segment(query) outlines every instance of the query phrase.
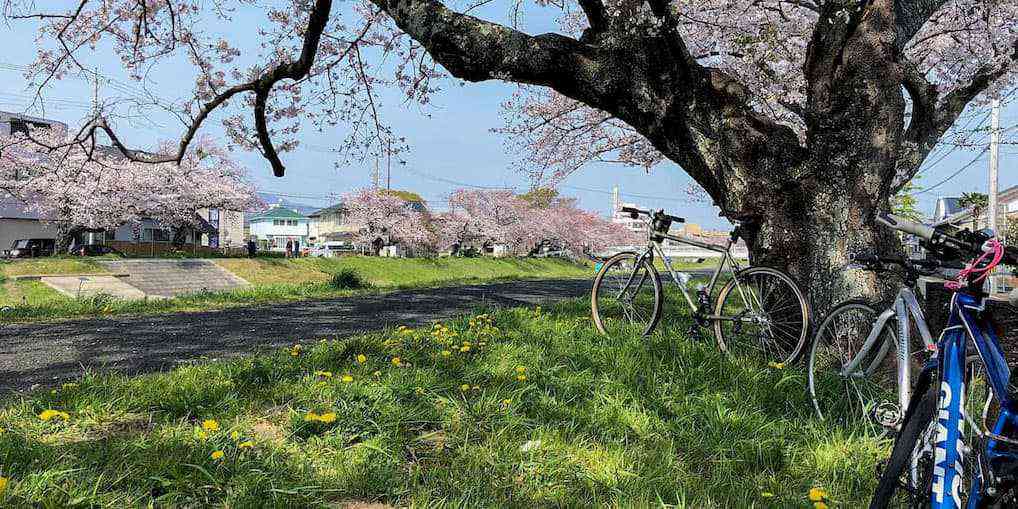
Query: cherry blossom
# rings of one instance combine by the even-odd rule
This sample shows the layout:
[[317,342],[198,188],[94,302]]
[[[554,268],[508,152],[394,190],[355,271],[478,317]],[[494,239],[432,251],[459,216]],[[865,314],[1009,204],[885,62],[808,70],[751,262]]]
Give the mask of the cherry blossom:
[[0,140],[0,192],[6,192],[46,218],[56,221],[70,229],[111,229],[148,217],[169,226],[193,224],[197,210],[207,208],[244,211],[259,205],[258,198],[243,169],[230,158],[227,151],[206,139],[200,139],[179,165],[173,163],[149,164],[130,161],[109,147],[91,146],[66,142],[66,133],[58,129],[33,131],[30,138],[20,134]]

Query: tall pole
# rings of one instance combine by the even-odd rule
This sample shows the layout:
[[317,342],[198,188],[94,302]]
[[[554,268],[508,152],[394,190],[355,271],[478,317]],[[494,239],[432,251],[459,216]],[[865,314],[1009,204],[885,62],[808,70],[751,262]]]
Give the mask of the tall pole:
[[[991,103],[991,128],[990,132],[989,161],[988,221],[986,226],[999,235],[998,224],[998,209],[999,181],[998,177],[999,165],[1000,121],[1000,102],[998,98],[994,98]],[[990,286],[990,294],[996,290],[999,278],[992,275],[988,278]]]
[[999,162],[1000,124],[1000,100],[995,98],[991,104],[991,122],[989,156],[989,182],[988,205],[988,227],[997,232],[999,181],[998,182]]

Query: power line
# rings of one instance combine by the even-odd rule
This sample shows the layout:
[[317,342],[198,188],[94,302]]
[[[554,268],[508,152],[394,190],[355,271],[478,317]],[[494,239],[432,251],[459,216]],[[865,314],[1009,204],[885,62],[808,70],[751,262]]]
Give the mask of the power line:
[[916,194],[927,194],[931,191],[950,181],[975,164],[988,152],[988,148],[984,148],[974,159],[946,178],[935,184],[921,191]]

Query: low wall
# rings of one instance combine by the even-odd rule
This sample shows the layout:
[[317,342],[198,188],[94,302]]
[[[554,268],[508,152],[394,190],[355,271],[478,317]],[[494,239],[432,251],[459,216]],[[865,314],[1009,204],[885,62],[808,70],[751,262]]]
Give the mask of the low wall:
[[218,255],[229,256],[245,256],[247,252],[246,248],[213,248],[206,246],[197,246],[193,245],[175,246],[171,243],[163,242],[141,242],[137,243],[125,241],[111,241],[108,245],[130,257],[162,257],[170,255],[214,256]]

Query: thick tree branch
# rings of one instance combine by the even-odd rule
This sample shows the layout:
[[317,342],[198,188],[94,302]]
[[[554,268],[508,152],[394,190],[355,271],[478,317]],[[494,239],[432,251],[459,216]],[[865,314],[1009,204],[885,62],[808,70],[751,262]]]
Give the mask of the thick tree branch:
[[894,5],[897,32],[896,45],[899,50],[903,50],[934,13],[947,3],[947,0],[895,0]]
[[606,18],[605,9],[602,0],[578,0],[579,3],[585,14],[590,26],[589,31],[584,33],[584,39],[589,38],[594,34],[598,33],[604,30],[607,22]]

